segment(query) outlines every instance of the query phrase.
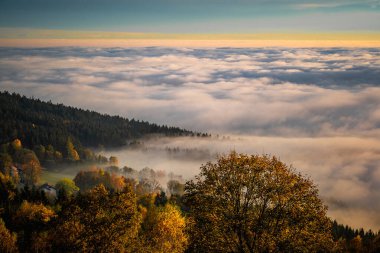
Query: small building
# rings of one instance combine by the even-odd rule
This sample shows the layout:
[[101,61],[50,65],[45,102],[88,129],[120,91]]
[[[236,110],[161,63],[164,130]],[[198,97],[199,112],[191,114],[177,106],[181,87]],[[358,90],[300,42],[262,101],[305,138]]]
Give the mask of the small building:
[[47,183],[44,184],[39,187],[39,190],[44,192],[46,196],[49,200],[52,200],[57,198],[57,192],[56,188],[52,186]]

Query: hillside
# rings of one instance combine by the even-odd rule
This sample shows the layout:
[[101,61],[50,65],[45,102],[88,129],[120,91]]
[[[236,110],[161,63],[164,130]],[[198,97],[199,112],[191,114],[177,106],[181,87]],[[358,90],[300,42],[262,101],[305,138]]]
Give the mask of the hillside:
[[32,148],[37,145],[51,145],[60,150],[64,150],[66,146],[68,138],[72,139],[76,146],[95,147],[116,147],[124,145],[129,141],[151,134],[161,134],[167,136],[179,136],[196,135],[193,132],[175,127],[161,126],[147,122],[102,114],[93,111],[85,110],[59,104],[54,104],[50,102],[44,102],[38,99],[33,99],[13,93],[4,92],[0,92],[0,117],[1,122],[0,127],[0,143],[6,143],[19,138],[25,147]]

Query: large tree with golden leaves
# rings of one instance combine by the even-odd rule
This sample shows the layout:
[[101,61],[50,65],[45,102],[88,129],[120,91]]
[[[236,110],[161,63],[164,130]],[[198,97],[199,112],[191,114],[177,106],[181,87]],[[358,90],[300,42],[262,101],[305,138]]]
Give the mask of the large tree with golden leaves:
[[142,210],[145,217],[140,230],[140,241],[141,245],[137,251],[139,252],[172,253],[180,253],[185,252],[188,244],[188,237],[186,234],[186,219],[182,215],[178,207],[168,204],[161,206],[156,206],[152,203],[147,210]]
[[127,252],[133,243],[137,235],[140,222],[140,215],[137,210],[136,197],[132,189],[128,185],[122,192],[109,192],[103,185],[99,185],[85,194],[77,196],[73,202],[66,208],[62,212],[55,227],[52,232],[53,236],[52,241],[54,250],[60,252]]
[[195,179],[186,184],[185,200],[191,211],[191,219],[193,223],[191,230],[191,239],[190,252],[308,252],[327,251],[332,242],[329,220],[326,216],[326,209],[318,195],[318,190],[311,180],[304,177],[274,157],[253,155],[249,156],[233,152],[228,155],[219,157],[216,163],[208,163],[201,167],[201,172]]

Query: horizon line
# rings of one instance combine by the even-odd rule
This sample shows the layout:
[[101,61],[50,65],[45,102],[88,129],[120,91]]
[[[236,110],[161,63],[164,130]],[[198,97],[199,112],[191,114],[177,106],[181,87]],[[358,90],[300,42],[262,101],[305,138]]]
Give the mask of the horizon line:
[[171,33],[149,32],[136,32],[114,31],[100,31],[78,30],[48,29],[11,28],[9,27],[0,27],[0,39],[151,39],[184,40],[217,40],[221,39],[226,40],[307,40],[348,40],[352,41],[357,40],[364,41],[380,40],[380,31],[363,31],[359,32],[355,31],[319,32],[292,31],[274,32],[263,32],[263,31],[247,33]]
[[45,29],[9,28],[3,28],[0,28],[0,47],[62,47],[69,46],[92,47],[197,47],[380,47],[380,32],[338,32],[334,33],[328,32],[315,33],[299,32],[276,32],[238,33],[234,34],[224,33],[205,34],[201,33],[140,33],[136,32],[92,31],[59,30]]
[[349,48],[380,48],[380,40],[365,41],[355,40],[193,40],[183,40],[185,39],[177,40],[163,39],[159,40],[155,39],[0,39],[0,47],[15,48],[32,48],[65,47],[89,47],[110,48],[114,47],[127,48],[158,47],[173,47],[196,48],[220,48],[224,47],[239,48],[270,48],[274,47],[285,48],[332,48],[336,47]]

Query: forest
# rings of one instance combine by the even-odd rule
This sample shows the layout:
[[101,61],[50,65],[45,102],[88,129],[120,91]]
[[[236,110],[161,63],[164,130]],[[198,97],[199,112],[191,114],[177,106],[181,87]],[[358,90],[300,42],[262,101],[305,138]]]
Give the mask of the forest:
[[117,116],[112,116],[91,111],[49,102],[44,102],[38,99],[28,98],[15,93],[11,94],[5,91],[0,93],[0,115],[2,124],[0,126],[0,143],[4,143],[12,141],[17,138],[21,140],[25,147],[33,148],[39,145],[47,146],[51,145],[61,153],[65,150],[69,137],[76,146],[80,155],[84,152],[81,147],[90,147],[94,148],[103,147],[107,148],[123,146],[141,137],[148,135],[157,134],[167,136],[200,136],[207,137],[209,134],[201,133],[196,133],[176,127],[162,126],[155,124],[133,119],[128,119]]
[[[105,115],[41,101],[3,92],[0,97],[1,125],[0,176],[0,252],[380,252],[380,234],[371,230],[355,229],[330,219],[327,214],[327,208],[319,196],[317,186],[310,180],[273,156],[240,154],[235,152],[218,156],[217,161],[200,165],[200,172],[195,178],[186,181],[182,176],[146,168],[140,170],[120,165],[117,156],[105,157],[93,151],[91,147],[123,145],[147,134],[205,136],[209,135],[195,133],[185,130]],[[74,167],[80,165],[85,168],[77,173],[74,178],[61,178],[54,186],[41,181],[41,175],[46,171],[63,165]]]

